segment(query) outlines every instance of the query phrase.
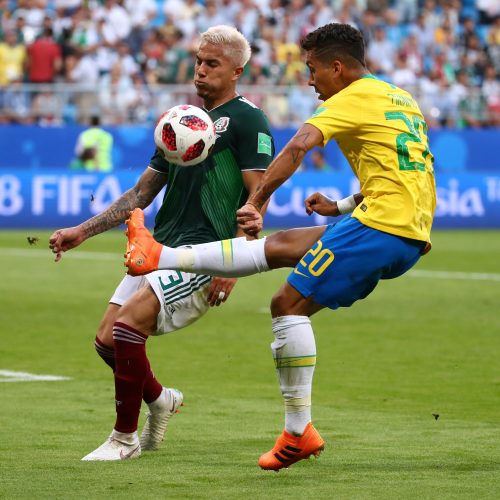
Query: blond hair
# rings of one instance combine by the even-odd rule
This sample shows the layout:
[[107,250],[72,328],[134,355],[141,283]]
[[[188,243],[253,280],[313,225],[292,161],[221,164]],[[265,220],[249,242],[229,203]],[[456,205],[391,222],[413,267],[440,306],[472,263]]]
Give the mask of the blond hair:
[[226,56],[232,60],[236,67],[245,67],[251,56],[251,48],[249,43],[242,33],[240,33],[235,27],[224,25],[219,25],[210,28],[200,35],[200,45],[205,43],[222,46]]

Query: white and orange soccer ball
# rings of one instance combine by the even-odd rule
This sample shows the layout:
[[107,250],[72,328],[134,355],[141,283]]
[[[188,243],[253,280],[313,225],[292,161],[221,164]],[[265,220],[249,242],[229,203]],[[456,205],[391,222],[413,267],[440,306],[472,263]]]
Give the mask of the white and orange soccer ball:
[[154,131],[154,138],[156,146],[164,156],[167,161],[180,166],[193,166],[205,160],[211,152],[216,140],[215,126],[207,113],[198,107],[192,105],[182,104],[170,109],[160,117]]

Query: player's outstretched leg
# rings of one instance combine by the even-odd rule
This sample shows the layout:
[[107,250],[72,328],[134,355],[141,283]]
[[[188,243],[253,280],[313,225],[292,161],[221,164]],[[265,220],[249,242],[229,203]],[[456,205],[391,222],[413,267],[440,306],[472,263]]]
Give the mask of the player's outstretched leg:
[[138,437],[137,432],[131,433],[123,433],[113,430],[113,431],[107,440],[98,448],[89,454],[82,458],[82,461],[115,461],[136,458],[140,456],[141,452],[141,448]]
[[199,274],[205,274],[228,277],[241,277],[269,270],[265,254],[265,239],[247,241],[245,237],[236,238],[183,247],[175,248],[164,246],[156,242],[144,225],[144,216],[142,210],[138,208],[131,212],[130,218],[127,222],[128,228],[128,239],[124,265],[128,267],[128,273],[133,276],[146,274],[157,269],[179,270]]
[[131,212],[130,217],[126,222],[128,239],[125,257],[125,264],[129,269],[129,274],[134,275],[142,275],[147,274],[158,269],[158,263],[163,246],[159,243],[155,241],[151,234],[144,224],[144,214],[141,209],[137,208]]
[[309,423],[301,436],[294,436],[290,434],[285,430],[278,438],[273,448],[259,458],[258,464],[262,469],[278,471],[283,468],[286,468],[300,460],[308,458],[312,455],[318,456],[324,448],[324,442],[317,430],[313,427],[312,423]]
[[164,437],[168,423],[173,414],[178,412],[179,407],[183,406],[183,394],[176,389],[164,387],[162,392],[156,400],[149,404],[149,410],[147,417],[140,439],[141,449],[153,451],[158,449]]

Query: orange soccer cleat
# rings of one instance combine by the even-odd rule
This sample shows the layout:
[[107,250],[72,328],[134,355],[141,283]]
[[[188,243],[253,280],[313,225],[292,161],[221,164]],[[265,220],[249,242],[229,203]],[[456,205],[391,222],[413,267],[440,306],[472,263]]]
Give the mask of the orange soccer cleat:
[[282,468],[286,468],[300,460],[310,457],[312,455],[318,456],[324,448],[324,441],[310,422],[301,436],[294,436],[285,431],[279,436],[274,446],[271,450],[260,457],[258,463],[262,469],[278,471]]
[[128,267],[128,274],[135,276],[147,274],[158,269],[159,258],[163,247],[160,243],[156,242],[149,231],[144,225],[144,213],[140,208],[136,208],[130,214],[130,218],[126,221],[127,227],[126,235],[128,239],[125,257],[125,266]]

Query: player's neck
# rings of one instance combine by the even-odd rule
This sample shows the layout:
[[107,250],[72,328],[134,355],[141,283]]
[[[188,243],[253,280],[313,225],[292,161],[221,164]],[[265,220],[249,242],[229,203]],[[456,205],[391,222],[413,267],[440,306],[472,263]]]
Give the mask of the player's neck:
[[365,68],[361,68],[363,69],[358,69],[354,71],[351,71],[344,75],[343,82],[343,88],[347,87],[348,86],[352,83],[364,77],[371,75],[371,73]]
[[234,98],[239,95],[235,90],[236,89],[231,89],[231,90],[216,98],[212,99],[204,99],[204,107],[207,111],[211,111],[216,108],[226,103]]

